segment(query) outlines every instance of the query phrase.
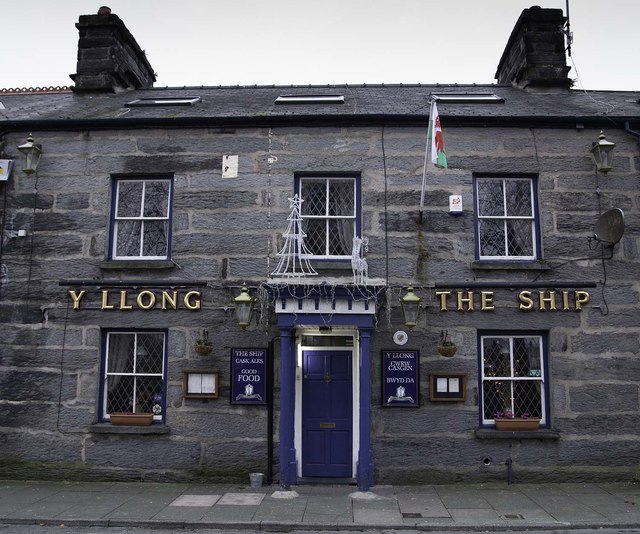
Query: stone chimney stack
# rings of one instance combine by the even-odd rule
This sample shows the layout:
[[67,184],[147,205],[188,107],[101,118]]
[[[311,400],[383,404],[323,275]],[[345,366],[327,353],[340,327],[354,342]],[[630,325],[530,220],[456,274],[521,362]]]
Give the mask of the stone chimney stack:
[[135,89],[152,87],[156,79],[154,72],[144,53],[119,17],[111,12],[110,8],[102,6],[96,15],[81,15],[76,26],[79,31],[77,73],[70,76],[75,83],[75,92],[101,91],[106,92],[119,92]]
[[566,64],[565,42],[562,30],[566,20],[561,9],[543,9],[536,5],[528,9],[523,10],[510,36],[498,66],[495,76],[499,84],[507,84],[530,91],[545,91],[571,88],[572,80],[567,76],[570,69]]

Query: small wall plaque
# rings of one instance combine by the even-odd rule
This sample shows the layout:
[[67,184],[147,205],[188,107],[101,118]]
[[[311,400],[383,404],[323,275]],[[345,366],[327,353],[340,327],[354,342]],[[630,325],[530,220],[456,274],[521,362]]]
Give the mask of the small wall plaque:
[[467,380],[467,374],[458,372],[433,372],[429,374],[429,397],[431,401],[447,401],[462,402],[466,400]]

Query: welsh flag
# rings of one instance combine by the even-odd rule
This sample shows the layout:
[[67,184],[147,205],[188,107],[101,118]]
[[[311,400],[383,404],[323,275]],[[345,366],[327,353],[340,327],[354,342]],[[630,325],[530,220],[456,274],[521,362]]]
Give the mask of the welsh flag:
[[431,139],[431,159],[434,165],[443,168],[447,168],[447,160],[445,152],[444,140],[439,116],[435,100],[433,100],[431,106],[429,129],[429,136]]

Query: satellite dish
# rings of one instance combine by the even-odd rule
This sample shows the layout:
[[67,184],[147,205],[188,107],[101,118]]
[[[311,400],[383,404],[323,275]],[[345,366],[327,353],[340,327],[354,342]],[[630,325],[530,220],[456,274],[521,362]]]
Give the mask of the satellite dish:
[[603,213],[599,218],[595,225],[593,237],[599,241],[605,242],[612,245],[618,243],[622,237],[624,232],[624,214],[622,210],[618,208],[614,208]]

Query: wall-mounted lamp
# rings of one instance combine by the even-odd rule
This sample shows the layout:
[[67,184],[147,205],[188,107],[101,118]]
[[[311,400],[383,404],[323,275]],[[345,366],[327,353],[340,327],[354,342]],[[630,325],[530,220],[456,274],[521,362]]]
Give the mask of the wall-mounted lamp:
[[26,142],[16,148],[25,155],[25,160],[23,168],[23,172],[28,175],[36,173],[42,153],[42,146],[34,142],[33,135],[30,133]]
[[597,142],[594,142],[590,151],[594,158],[598,172],[600,172],[606,176],[608,172],[613,169],[614,150],[616,145],[615,143],[607,141],[603,132],[601,131]]
[[250,324],[255,300],[249,293],[247,288],[244,284],[239,295],[234,298],[235,309],[238,325],[244,330]]
[[400,301],[404,318],[404,324],[410,329],[414,328],[417,324],[418,313],[421,300],[413,291],[412,285],[408,285],[407,292],[402,298],[401,296]]

